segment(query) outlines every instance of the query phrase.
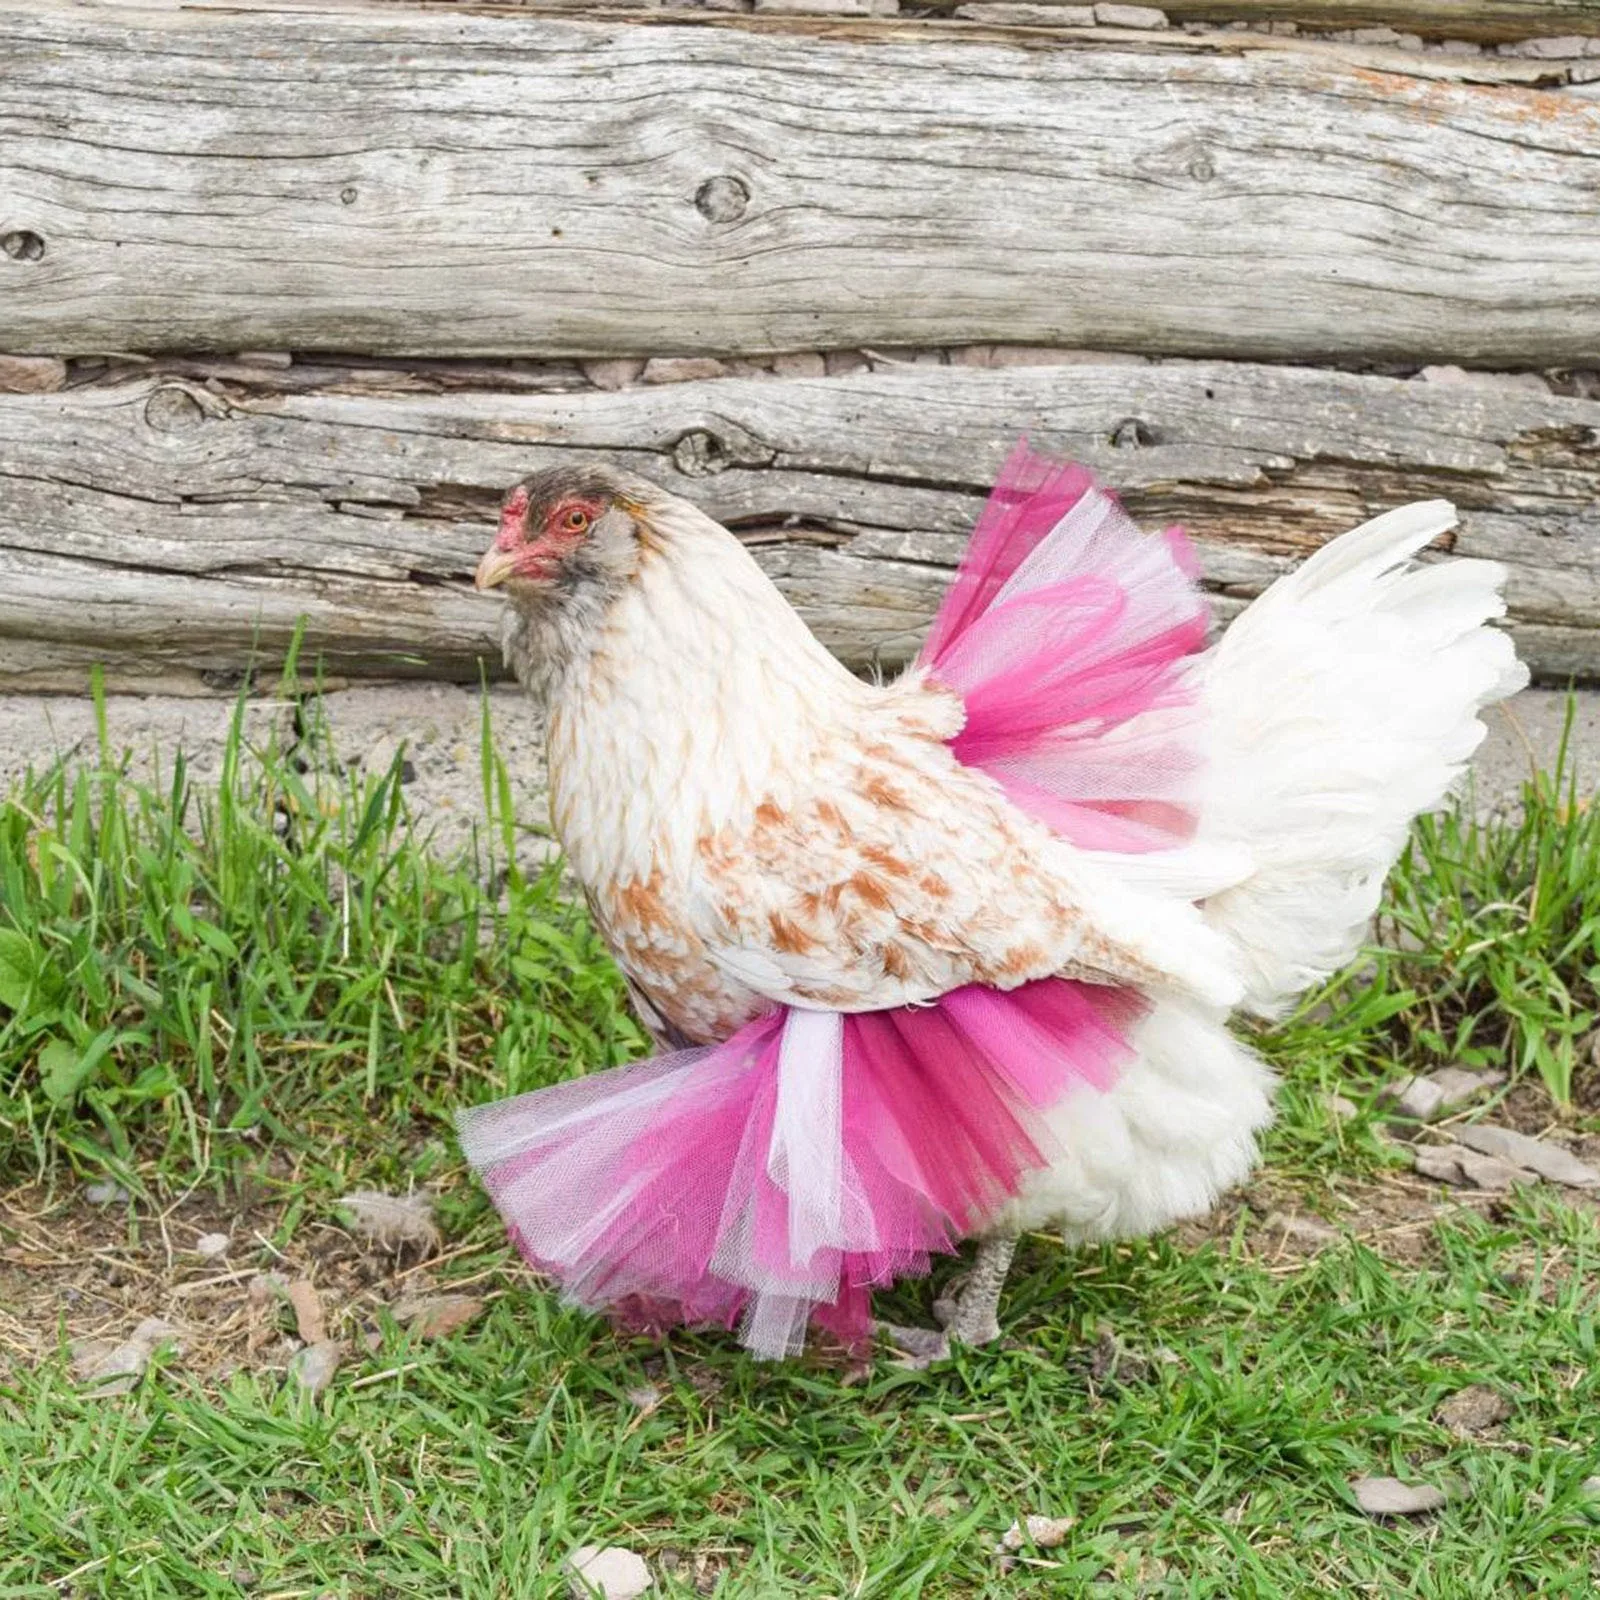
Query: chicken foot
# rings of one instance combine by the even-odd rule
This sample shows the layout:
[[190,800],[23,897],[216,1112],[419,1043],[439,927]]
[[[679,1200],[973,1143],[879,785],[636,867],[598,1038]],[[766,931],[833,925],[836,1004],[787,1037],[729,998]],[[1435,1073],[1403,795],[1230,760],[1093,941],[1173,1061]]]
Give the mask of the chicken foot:
[[922,1367],[950,1356],[952,1343],[978,1347],[999,1338],[1001,1331],[997,1316],[998,1302],[1018,1244],[1016,1234],[994,1233],[980,1239],[971,1269],[963,1276],[953,1295],[935,1301],[934,1314],[941,1327],[930,1329],[879,1323],[879,1327],[909,1366]]

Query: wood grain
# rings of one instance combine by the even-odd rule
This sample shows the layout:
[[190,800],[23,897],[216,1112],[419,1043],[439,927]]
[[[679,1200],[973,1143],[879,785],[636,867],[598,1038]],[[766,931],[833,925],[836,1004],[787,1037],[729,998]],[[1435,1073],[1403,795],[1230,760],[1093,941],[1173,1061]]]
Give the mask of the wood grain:
[[1600,402],[1277,366],[1176,362],[987,370],[928,366],[826,379],[727,379],[603,394],[213,392],[190,379],[156,374],[131,383],[0,398],[0,687],[79,684],[92,660],[110,661],[121,678],[197,671],[229,678],[254,657],[277,659],[303,616],[307,649],[337,675],[477,677],[481,661],[497,672],[500,601],[471,593],[468,581],[506,484],[543,465],[592,457],[622,463],[693,499],[736,528],[830,647],[854,665],[894,665],[910,655],[964,547],[968,527],[1013,438],[1026,430],[1038,447],[1087,462],[1149,524],[1182,520],[1195,534],[1223,615],[1325,539],[1378,511],[1413,498],[1449,496],[1464,512],[1456,549],[1508,562],[1512,624],[1537,671],[1600,677]]
[[1467,71],[1436,55],[1338,53],[1241,34],[1238,44],[1151,35],[1119,43],[1002,36],[963,25],[785,19],[782,26],[577,21],[394,7],[284,11],[74,6],[56,0],[0,0],[0,346],[39,353],[258,348],[490,356],[793,350],[994,340],[1234,357],[1424,359],[1507,364],[1600,361],[1600,208],[1595,205],[1600,102],[1555,90],[1428,80],[1419,73]]

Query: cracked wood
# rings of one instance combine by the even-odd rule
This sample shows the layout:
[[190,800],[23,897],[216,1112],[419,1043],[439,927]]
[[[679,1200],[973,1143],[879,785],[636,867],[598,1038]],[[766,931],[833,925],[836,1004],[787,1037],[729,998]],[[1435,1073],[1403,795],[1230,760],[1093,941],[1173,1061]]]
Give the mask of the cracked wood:
[[91,661],[109,661],[120,679],[195,671],[236,673],[257,651],[275,660],[304,616],[307,648],[339,675],[476,677],[481,659],[497,672],[499,604],[468,586],[504,486],[542,465],[592,454],[647,474],[734,526],[830,647],[854,665],[897,664],[912,652],[958,559],[984,493],[1016,435],[1089,464],[1148,525],[1182,520],[1195,534],[1223,615],[1329,536],[1406,499],[1446,495],[1464,512],[1456,549],[1508,562],[1512,625],[1535,668],[1547,677],[1600,674],[1600,402],[1279,366],[1179,362],[991,370],[921,367],[822,379],[725,379],[617,392],[392,394],[326,392],[213,392],[186,378],[162,375],[45,395],[0,396],[0,686],[80,685]]

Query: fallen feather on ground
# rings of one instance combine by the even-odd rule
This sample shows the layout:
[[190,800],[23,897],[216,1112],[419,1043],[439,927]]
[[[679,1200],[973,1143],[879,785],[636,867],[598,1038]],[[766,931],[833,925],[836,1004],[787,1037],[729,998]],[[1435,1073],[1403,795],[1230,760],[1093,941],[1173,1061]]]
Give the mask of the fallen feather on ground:
[[431,1200],[427,1195],[418,1193],[404,1196],[391,1195],[376,1191],[359,1191],[340,1197],[335,1206],[347,1216],[353,1231],[382,1248],[397,1251],[413,1246],[425,1254],[435,1252],[441,1245],[441,1236],[432,1216]]

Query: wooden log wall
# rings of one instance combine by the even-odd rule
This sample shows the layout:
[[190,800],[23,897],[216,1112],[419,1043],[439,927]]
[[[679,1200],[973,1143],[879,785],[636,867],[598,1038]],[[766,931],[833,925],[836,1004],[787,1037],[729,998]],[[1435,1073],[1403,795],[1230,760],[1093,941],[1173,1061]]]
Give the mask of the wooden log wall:
[[1148,520],[1183,520],[1197,535],[1223,615],[1328,536],[1407,497],[1448,495],[1465,513],[1455,548],[1508,562],[1513,628],[1541,675],[1600,677],[1600,280],[1600,5],[1593,0],[1381,8],[1418,34],[1404,37],[1349,0],[1099,7],[966,3],[924,18],[705,13],[573,19],[518,10],[0,3],[0,392],[0,438],[0,688],[76,688],[96,660],[119,682],[228,683],[249,661],[280,653],[298,620],[334,675],[475,675],[496,657],[497,606],[468,583],[504,484],[545,462],[593,453],[649,473],[735,526],[830,645],[857,666],[906,659],[950,575],[984,487],[1017,434],[1090,463]]

